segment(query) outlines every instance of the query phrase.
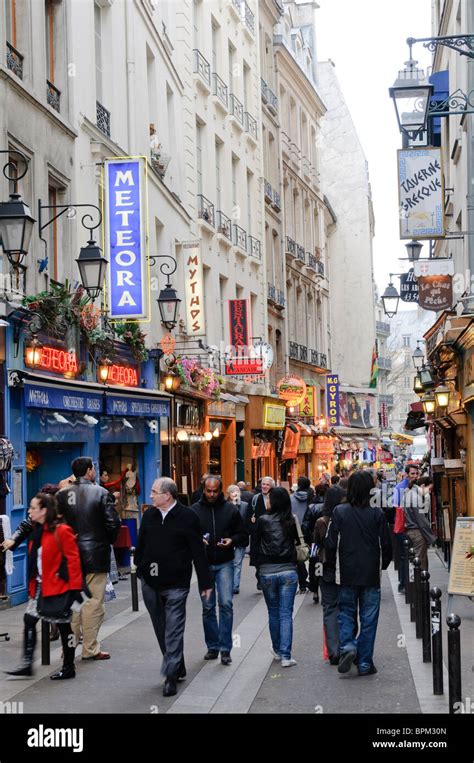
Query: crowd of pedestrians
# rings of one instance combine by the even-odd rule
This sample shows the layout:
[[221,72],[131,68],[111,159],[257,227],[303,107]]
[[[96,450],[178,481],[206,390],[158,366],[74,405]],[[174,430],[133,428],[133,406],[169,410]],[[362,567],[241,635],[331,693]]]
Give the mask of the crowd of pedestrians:
[[[408,536],[426,570],[428,545],[434,541],[427,506],[432,483],[429,478],[420,478],[416,465],[407,465],[405,478],[398,483],[390,506],[384,499],[383,474],[370,469],[357,469],[348,476],[323,473],[314,489],[306,476],[300,476],[291,494],[266,475],[252,491],[245,482],[224,486],[219,476],[205,474],[190,506],[179,503],[177,485],[168,477],[156,478],[150,494],[151,505],[144,511],[139,528],[135,560],[144,600],[162,655],[163,696],[175,696],[179,682],[185,679],[184,638],[187,602],[194,563],[200,592],[206,660],[218,660],[225,666],[232,664],[233,628],[233,597],[239,594],[243,562],[248,552],[250,566],[255,568],[256,588],[263,596],[267,607],[272,656],[285,668],[297,665],[293,653],[293,612],[296,593],[312,592],[314,604],[322,603],[325,646],[329,661],[345,674],[355,665],[361,677],[378,672],[373,659],[380,605],[381,571],[389,567],[394,551],[400,556],[405,550],[403,539]],[[55,680],[75,677],[75,647],[82,642],[82,660],[107,660],[111,655],[101,649],[98,635],[104,615],[104,596],[112,546],[121,526],[111,493],[97,484],[94,466],[90,458],[77,458],[72,465],[72,476],[53,489],[33,497],[28,516],[10,539],[4,540],[3,549],[13,549],[28,538],[29,601],[24,618],[24,645],[21,665],[8,672],[15,676],[32,676],[37,621],[40,617],[57,625],[63,645],[63,668],[50,677]],[[403,565],[399,564],[400,592],[404,592]],[[404,515],[404,526],[397,525],[400,506]]]

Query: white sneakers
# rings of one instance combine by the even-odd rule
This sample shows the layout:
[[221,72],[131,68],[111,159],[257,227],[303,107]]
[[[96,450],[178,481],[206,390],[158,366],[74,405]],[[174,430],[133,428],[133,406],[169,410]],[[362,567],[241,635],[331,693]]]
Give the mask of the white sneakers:
[[281,655],[276,652],[272,647],[270,650],[270,651],[274,659],[274,660],[279,661],[281,660]]
[[291,658],[289,659],[282,659],[281,662],[281,666],[284,667],[289,667],[293,666],[297,664],[297,662],[295,659]]

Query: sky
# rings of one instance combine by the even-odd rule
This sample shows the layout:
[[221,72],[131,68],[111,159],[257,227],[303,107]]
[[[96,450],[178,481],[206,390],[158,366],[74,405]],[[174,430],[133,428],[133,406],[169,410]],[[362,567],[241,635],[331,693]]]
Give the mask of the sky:
[[[400,262],[398,258],[407,256],[404,241],[400,241],[398,224],[397,149],[401,148],[401,136],[398,129],[394,106],[388,91],[410,55],[405,39],[431,36],[431,4],[430,0],[335,0],[318,0],[319,6],[315,13],[317,37],[317,58],[321,61],[331,59],[336,67],[336,72],[368,162],[375,217],[375,235],[373,246],[375,279],[381,294],[388,283],[390,272],[402,272],[408,269],[408,262]],[[413,56],[426,71],[433,57],[419,42],[413,48]],[[337,214],[337,199],[332,202]],[[398,288],[400,282],[396,279],[393,284]],[[422,257],[428,253],[422,249]]]

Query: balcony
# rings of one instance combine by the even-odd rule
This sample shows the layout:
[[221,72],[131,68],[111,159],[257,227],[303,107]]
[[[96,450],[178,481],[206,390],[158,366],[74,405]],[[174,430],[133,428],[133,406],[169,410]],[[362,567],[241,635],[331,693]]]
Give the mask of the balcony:
[[51,107],[59,113],[60,111],[60,100],[61,92],[56,88],[54,84],[47,80],[47,91],[46,89],[47,102]]
[[327,356],[324,354],[294,342],[289,342],[289,358],[295,360],[302,362],[321,368],[327,368]]
[[247,252],[247,234],[245,230],[238,225],[234,223],[233,227],[234,237],[233,241],[235,245],[246,252]]
[[245,129],[248,134],[257,142],[258,138],[258,127],[256,119],[248,112],[245,112]]
[[291,157],[291,142],[289,136],[283,131],[281,131],[281,138],[282,138],[281,142],[283,158],[289,161]]
[[231,8],[235,9],[237,16],[240,20],[241,14],[241,0],[232,0]]
[[296,246],[296,260],[304,264],[305,262],[305,247],[298,244]]
[[198,194],[197,198],[198,206],[198,218],[202,219],[206,222],[213,227],[215,227],[215,216],[214,205],[205,197],[201,194]]
[[392,360],[388,358],[380,357],[378,359],[378,366],[380,370],[391,371],[392,367]]
[[318,262],[317,260],[317,271],[316,271],[320,276],[324,277],[325,273],[324,263],[323,262],[319,260]]
[[296,243],[293,239],[288,236],[286,236],[286,250],[285,248],[286,253],[294,257],[296,257]]
[[276,211],[280,211],[281,209],[281,198],[280,193],[273,189],[273,201],[272,206]]
[[268,283],[268,292],[267,299],[273,303],[276,307],[280,309],[284,309],[285,305],[285,300],[284,293],[273,285]]
[[267,85],[266,81],[262,78],[261,79],[261,93],[262,101],[264,104],[268,103],[267,86]]
[[204,82],[208,89],[210,89],[211,81],[211,77],[210,64],[201,53],[198,49],[193,49],[194,57],[194,63],[193,72],[198,75],[201,81]]
[[390,324],[385,322],[377,321],[376,322],[376,332],[379,334],[389,335],[391,330],[390,328]]
[[231,219],[226,216],[222,211],[218,210],[217,213],[217,232],[223,235],[230,241],[232,241],[232,226]]
[[266,201],[271,204],[273,201],[273,190],[271,184],[266,180],[264,180],[264,195],[265,201]]
[[228,87],[215,71],[212,75],[213,83],[213,94],[217,99],[218,105],[222,106],[228,111]]
[[111,136],[110,121],[111,115],[109,111],[100,103],[96,100],[96,120],[97,126],[103,133],[109,137]]
[[230,94],[230,113],[233,118],[237,121],[239,125],[243,128],[244,124],[244,114],[243,105],[237,98],[234,94]]
[[23,62],[24,58],[22,54],[18,51],[7,41],[7,68],[11,71],[17,76],[21,79],[23,79]]
[[250,235],[248,237],[248,246],[250,255],[259,260],[261,260],[262,256],[261,251],[261,241],[256,238]]
[[379,396],[379,402],[387,404],[390,408],[394,406],[394,395],[392,394],[382,394],[380,395]]
[[278,112],[278,99],[271,89],[267,86],[268,110],[275,116]]
[[303,173],[306,179],[310,181],[312,180],[312,166],[310,161],[306,156],[302,156],[302,165]]
[[307,268],[315,272],[317,272],[318,260],[312,255],[308,252],[307,253]]
[[245,0],[243,0],[242,4],[244,28],[246,28],[251,34],[253,37],[255,34],[255,18],[253,13]]

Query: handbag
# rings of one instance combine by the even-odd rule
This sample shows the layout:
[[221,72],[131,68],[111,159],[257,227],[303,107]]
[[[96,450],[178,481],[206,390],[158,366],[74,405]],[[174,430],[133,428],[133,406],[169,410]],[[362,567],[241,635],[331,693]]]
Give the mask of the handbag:
[[395,512],[395,521],[393,530],[394,534],[404,534],[406,530],[405,521],[405,512],[403,507],[396,507]]
[[298,545],[295,540],[297,560],[298,563],[302,562],[306,562],[308,560],[310,551],[308,546],[305,542],[302,533],[298,518],[294,514],[296,528],[298,536],[299,541]]
[[40,594],[37,604],[37,611],[40,617],[51,619],[68,619],[71,615],[71,592],[69,591],[63,592],[65,593],[49,596],[44,596]]

